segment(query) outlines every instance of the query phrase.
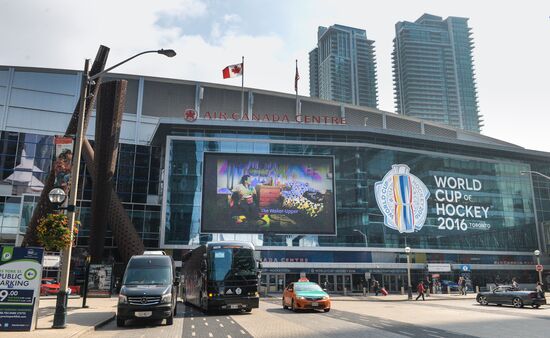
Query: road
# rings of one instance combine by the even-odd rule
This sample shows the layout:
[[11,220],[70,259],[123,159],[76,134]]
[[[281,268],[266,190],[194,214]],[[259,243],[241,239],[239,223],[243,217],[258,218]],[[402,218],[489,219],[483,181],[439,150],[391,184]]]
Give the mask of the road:
[[319,337],[323,338],[406,337],[454,338],[463,337],[508,337],[513,336],[548,337],[547,327],[550,323],[550,307],[517,309],[509,307],[481,306],[471,299],[462,299],[402,302],[348,300],[344,301],[333,301],[331,311],[327,313],[317,312],[294,312],[282,309],[279,299],[265,299],[260,302],[260,308],[250,313],[219,313],[208,315],[179,303],[178,314],[172,326],[149,322],[127,321],[127,327],[119,328],[112,322],[86,337],[151,337],[155,338],[168,337],[220,337],[227,338],[248,337],[271,338]]

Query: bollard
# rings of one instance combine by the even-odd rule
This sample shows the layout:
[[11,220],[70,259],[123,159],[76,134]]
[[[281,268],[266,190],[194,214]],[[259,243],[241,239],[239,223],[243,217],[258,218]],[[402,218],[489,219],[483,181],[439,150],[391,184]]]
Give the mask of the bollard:
[[451,294],[451,291],[450,286],[447,286],[447,294]]
[[363,296],[366,296],[367,295],[367,291],[366,287],[363,287]]
[[348,288],[344,287],[344,296],[347,296],[347,289]]
[[405,294],[404,287],[405,286],[401,286],[401,295],[404,295]]
[[475,289],[476,289],[476,293],[479,293],[480,292],[479,287],[480,286],[476,286]]

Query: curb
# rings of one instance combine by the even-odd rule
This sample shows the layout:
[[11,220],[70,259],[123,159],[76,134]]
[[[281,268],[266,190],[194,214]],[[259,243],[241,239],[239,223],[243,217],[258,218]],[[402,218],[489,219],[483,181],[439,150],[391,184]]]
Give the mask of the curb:
[[112,321],[116,318],[116,313],[112,313],[111,316],[105,319],[100,321],[92,326],[87,327],[83,330],[77,332],[70,336],[71,338],[76,337],[74,338],[79,337],[87,333],[92,332],[101,327],[107,324]]

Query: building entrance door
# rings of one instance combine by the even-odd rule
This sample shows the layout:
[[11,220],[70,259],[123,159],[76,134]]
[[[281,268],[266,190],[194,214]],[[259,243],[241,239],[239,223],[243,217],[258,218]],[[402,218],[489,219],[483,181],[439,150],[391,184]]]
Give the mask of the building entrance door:
[[282,292],[284,291],[285,283],[285,274],[267,274],[266,276],[267,288],[267,292],[270,293]]
[[319,277],[319,282],[320,286],[330,292],[339,292],[343,293],[345,288],[348,292],[352,292],[352,279],[350,274],[320,274]]
[[400,275],[383,275],[382,282],[382,286],[389,292],[400,292],[400,288],[402,284],[403,280],[402,276]]

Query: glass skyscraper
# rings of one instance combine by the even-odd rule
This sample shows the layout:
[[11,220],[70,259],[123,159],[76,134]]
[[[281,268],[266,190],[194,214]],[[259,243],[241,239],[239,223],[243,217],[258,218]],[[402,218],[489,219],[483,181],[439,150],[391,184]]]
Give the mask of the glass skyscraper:
[[395,27],[396,31],[396,36],[394,40],[394,50],[392,54],[395,99],[397,113],[445,124],[469,131],[480,132],[482,121],[478,111],[477,97],[472,58],[473,40],[471,36],[471,30],[467,24],[468,18],[450,17],[444,20],[440,17],[424,13],[416,22],[398,22]]
[[328,27],[318,27],[318,45],[309,53],[310,73],[310,96],[319,98],[357,105],[377,108],[378,103],[376,69],[374,46],[374,41],[368,40],[365,30],[339,25],[335,25]]

